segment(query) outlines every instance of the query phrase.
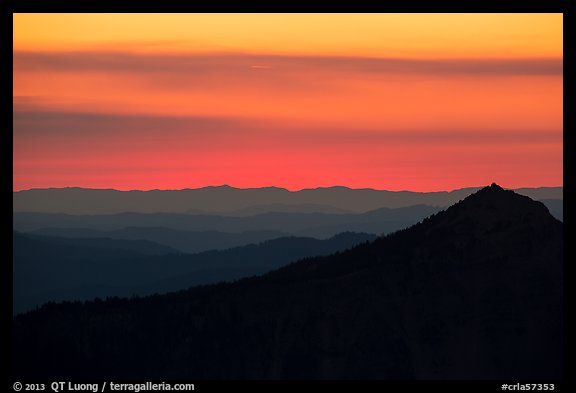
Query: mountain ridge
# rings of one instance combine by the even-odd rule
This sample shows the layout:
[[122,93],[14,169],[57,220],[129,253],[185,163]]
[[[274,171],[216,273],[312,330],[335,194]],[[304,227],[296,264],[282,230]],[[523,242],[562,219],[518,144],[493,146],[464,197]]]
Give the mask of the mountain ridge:
[[[13,192],[13,212],[29,211],[80,214],[105,214],[129,211],[140,212],[183,212],[190,211],[225,212],[252,208],[259,205],[324,205],[333,208],[352,211],[360,213],[384,207],[396,208],[419,204],[446,207],[480,189],[476,187],[448,191],[428,192],[394,191],[367,189],[354,189],[337,186],[324,188],[307,189],[292,191],[276,187],[260,188],[208,187],[193,189],[176,190],[122,191],[107,189],[64,188],[36,189]],[[549,187],[547,188],[521,189],[521,192],[530,196],[534,199],[563,199],[563,187]]]
[[[19,376],[59,375],[63,377],[151,378],[240,379],[560,379],[562,375],[562,290],[563,224],[551,216],[542,204],[492,185],[470,197],[407,228],[331,256],[307,258],[267,274],[230,283],[189,289],[170,294],[131,300],[114,299],[76,304],[48,305],[14,319],[14,368]],[[96,331],[107,331],[104,338]]]
[[[203,285],[232,280],[263,273],[302,257],[328,254],[374,238],[374,235],[358,233],[342,233],[325,240],[302,237],[283,237],[265,240],[257,243],[233,247],[223,250],[208,250],[192,254],[186,254],[152,243],[112,239],[93,238],[85,239],[59,237],[13,232],[13,308],[15,312],[21,312],[48,301],[61,300],[84,300],[95,297],[142,295],[178,290],[195,285]],[[135,249],[137,243],[143,243],[149,248]],[[165,254],[159,254],[163,249]]]
[[[224,189],[247,190],[283,190],[292,193],[303,191],[334,189],[359,190],[384,191],[391,192],[431,193],[449,193],[462,190],[479,190],[486,186],[473,186],[457,188],[450,190],[420,191],[415,191],[407,189],[395,190],[382,189],[369,187],[352,187],[336,185],[332,186],[307,187],[293,190],[283,187],[274,186],[252,187],[237,187],[224,184],[225,185],[206,186],[194,188],[166,189],[150,189],[146,190],[136,189],[122,190],[114,188],[101,188],[74,186],[60,187],[36,187],[25,189],[12,191],[16,193],[31,191],[46,190],[61,190],[65,189],[74,190],[95,190],[125,192],[167,192],[188,191],[208,189]],[[541,186],[537,187],[521,187],[510,189],[510,190],[554,189],[557,188],[562,188],[562,186]]]
[[346,231],[366,232],[379,234],[397,230],[415,222],[440,209],[425,205],[417,205],[397,209],[381,210],[360,214],[290,213],[265,213],[244,217],[213,215],[196,215],[177,213],[122,213],[95,215],[76,215],[57,213],[37,213],[19,212],[13,213],[13,229],[24,231],[32,231],[49,228],[80,228],[104,230],[116,230],[128,227],[153,227],[160,224],[168,228],[191,231],[216,231],[236,233],[251,231],[278,231],[297,235],[324,238]]

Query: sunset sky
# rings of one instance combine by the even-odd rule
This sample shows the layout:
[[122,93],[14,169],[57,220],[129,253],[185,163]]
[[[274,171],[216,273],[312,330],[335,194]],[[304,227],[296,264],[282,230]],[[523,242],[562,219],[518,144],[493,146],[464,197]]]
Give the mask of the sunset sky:
[[292,190],[337,185],[359,188],[428,191],[486,185],[494,181],[508,188],[562,185],[563,14],[14,14],[13,79],[14,190],[69,186],[126,189],[181,189],[226,184],[237,187],[281,186]]

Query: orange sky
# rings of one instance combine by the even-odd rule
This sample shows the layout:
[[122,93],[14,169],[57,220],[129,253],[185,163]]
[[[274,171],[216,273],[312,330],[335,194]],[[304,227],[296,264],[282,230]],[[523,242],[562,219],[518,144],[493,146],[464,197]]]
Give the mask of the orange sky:
[[562,185],[562,14],[320,14],[14,14],[14,189],[73,186],[123,189],[188,188],[225,184],[240,187],[276,186],[297,189],[331,185],[426,191],[483,185],[495,181],[506,187]]

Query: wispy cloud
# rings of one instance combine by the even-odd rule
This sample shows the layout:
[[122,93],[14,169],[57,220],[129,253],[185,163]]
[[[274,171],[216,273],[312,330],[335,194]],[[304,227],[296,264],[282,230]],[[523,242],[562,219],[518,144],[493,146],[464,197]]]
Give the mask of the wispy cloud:
[[280,120],[274,121],[258,119],[227,117],[177,116],[160,116],[140,114],[130,114],[59,112],[15,110],[13,117],[15,138],[92,138],[97,139],[106,138],[128,141],[133,138],[141,138],[151,137],[158,140],[175,139],[218,142],[223,145],[229,142],[238,146],[281,144],[295,148],[307,145],[314,146],[380,144],[432,144],[459,143],[465,144],[532,143],[562,143],[562,130],[533,130],[529,132],[520,132],[516,130],[478,130],[471,128],[464,130],[400,130],[376,128],[358,128],[300,125]]
[[276,72],[292,72],[319,69],[329,72],[381,74],[421,74],[450,75],[563,75],[563,62],[561,58],[493,59],[430,59],[322,56],[286,56],[243,54],[190,54],[186,53],[164,54],[146,54],[104,51],[68,52],[16,52],[13,56],[14,68],[18,70],[64,72],[108,72],[153,73],[157,72],[206,74],[211,73],[250,72],[257,68],[272,69]]

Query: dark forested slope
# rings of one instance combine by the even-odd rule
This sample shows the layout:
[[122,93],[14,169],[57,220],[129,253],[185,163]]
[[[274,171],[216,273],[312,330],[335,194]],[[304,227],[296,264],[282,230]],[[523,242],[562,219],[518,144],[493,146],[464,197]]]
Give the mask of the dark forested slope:
[[[222,281],[235,280],[270,271],[300,258],[331,254],[374,239],[376,235],[346,232],[325,240],[301,237],[285,237],[254,244],[222,250],[190,254],[177,253],[169,248],[145,241],[98,238],[82,239],[35,235],[13,232],[13,312],[18,313],[29,310],[48,301],[69,300],[84,300],[98,297],[143,295],[181,290],[195,285],[216,283]],[[163,250],[169,254],[153,255]]]
[[50,305],[14,319],[14,370],[17,377],[47,376],[63,379],[79,376],[102,378],[138,377],[151,379],[188,378],[295,378],[508,379],[554,379],[562,376],[562,290],[563,224],[552,217],[543,204],[492,185],[414,226],[336,255],[306,259],[260,277],[224,284],[196,288],[171,294],[131,300],[117,299],[85,303]]

